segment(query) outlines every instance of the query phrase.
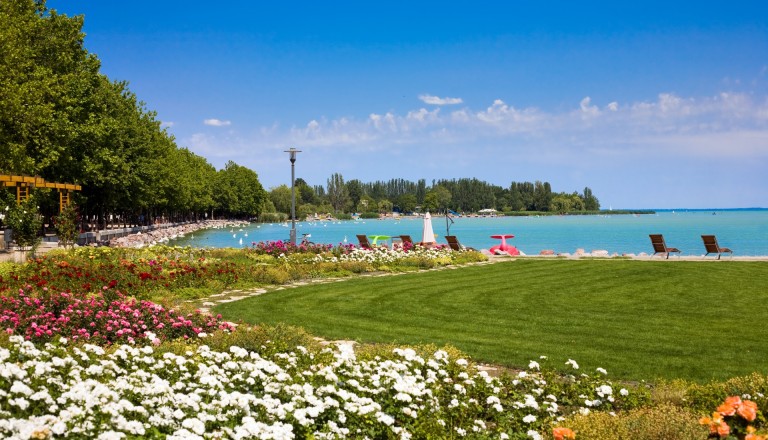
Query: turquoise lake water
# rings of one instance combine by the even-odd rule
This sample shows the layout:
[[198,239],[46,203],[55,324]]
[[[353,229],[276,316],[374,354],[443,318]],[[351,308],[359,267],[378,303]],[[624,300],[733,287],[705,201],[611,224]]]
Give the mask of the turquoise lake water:
[[[684,255],[702,255],[704,251],[701,234],[716,234],[720,246],[731,248],[736,256],[768,256],[768,208],[758,210],[666,211],[645,215],[623,215],[456,218],[450,228],[450,235],[456,235],[463,245],[486,250],[500,241],[489,237],[495,234],[514,234],[514,238],[507,241],[526,254],[534,255],[545,249],[551,249],[558,253],[573,253],[580,248],[586,251],[605,250],[612,254],[652,252],[648,234],[659,233],[664,235],[667,245],[681,249]],[[408,233],[416,242],[421,239],[423,220],[418,218],[324,222],[297,222],[297,235],[299,242],[303,233],[310,233],[312,242],[334,244],[346,242],[357,244],[356,234],[397,236]],[[252,224],[242,228],[199,231],[194,234],[171,241],[174,245],[202,247],[244,247],[260,241],[288,240],[290,227],[279,224]],[[446,227],[445,217],[437,216],[432,219],[433,229],[439,243],[445,243]]]

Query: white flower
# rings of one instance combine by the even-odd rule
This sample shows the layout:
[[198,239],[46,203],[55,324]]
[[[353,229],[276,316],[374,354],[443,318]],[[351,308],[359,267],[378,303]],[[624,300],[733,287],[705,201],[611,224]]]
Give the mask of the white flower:
[[408,402],[412,401],[412,396],[406,393],[401,392],[397,394],[394,397],[395,400],[404,402]]
[[23,383],[18,381],[15,381],[11,387],[9,391],[13,394],[21,394],[27,396],[31,395],[33,391],[30,387]]
[[205,432],[205,424],[200,420],[196,418],[187,418],[182,423],[182,427],[191,431],[199,435],[203,435]]
[[534,440],[542,440],[542,438],[540,434],[536,431],[532,430],[527,431],[526,435]]
[[596,391],[599,396],[602,397],[608,396],[612,394],[612,389],[610,386],[606,385],[600,385],[602,386],[596,388]]
[[627,390],[623,388],[621,388],[619,393],[623,396],[627,396],[629,394],[628,390]]
[[570,359],[564,364],[569,365],[571,365],[573,369],[579,369],[579,365],[574,360]]
[[529,424],[534,422],[537,420],[536,416],[532,415],[533,414],[529,414],[522,418],[522,420],[523,422]]
[[97,440],[119,440],[125,438],[125,434],[120,432],[112,431],[108,431],[101,433],[97,438]]
[[540,365],[538,362],[534,361],[530,361],[528,368],[531,369],[540,370]]
[[394,418],[387,414],[382,412],[378,412],[376,415],[377,422],[378,421],[388,426],[392,426],[394,424],[395,420]]
[[525,401],[524,406],[536,409],[540,408],[539,407],[538,403],[534,397],[530,395],[525,395]]

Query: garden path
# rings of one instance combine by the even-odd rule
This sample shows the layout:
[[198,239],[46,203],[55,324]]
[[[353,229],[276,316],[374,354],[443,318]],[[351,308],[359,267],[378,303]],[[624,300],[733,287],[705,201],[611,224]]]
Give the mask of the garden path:
[[[244,289],[226,290],[222,292],[205,298],[185,301],[196,307],[203,313],[210,313],[210,309],[216,305],[241,300],[247,298],[261,295],[269,292],[290,289],[315,284],[323,284],[346,281],[357,277],[335,277],[329,278],[306,280],[298,281],[284,285],[273,285]],[[400,272],[396,273],[386,272],[377,272],[358,275],[358,277],[373,277],[398,276],[412,273],[416,273],[445,270],[455,270],[459,268],[474,265],[480,265],[491,264],[500,261],[510,261],[513,259],[508,258],[489,258],[489,261],[457,265],[443,266],[430,269],[423,269],[413,272]]]

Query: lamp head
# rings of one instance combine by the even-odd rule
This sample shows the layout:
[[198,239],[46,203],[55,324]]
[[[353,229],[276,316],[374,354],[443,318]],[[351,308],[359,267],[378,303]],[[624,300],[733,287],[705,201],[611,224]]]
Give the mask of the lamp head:
[[283,151],[289,153],[290,161],[292,164],[295,163],[296,159],[296,154],[301,151],[296,149],[292,147],[288,150]]

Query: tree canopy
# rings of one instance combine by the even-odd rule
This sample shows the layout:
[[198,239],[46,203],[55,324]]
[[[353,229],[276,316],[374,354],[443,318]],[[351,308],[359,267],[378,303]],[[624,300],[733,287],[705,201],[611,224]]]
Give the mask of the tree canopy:
[[[177,146],[174,138],[162,128],[155,112],[151,111],[129,90],[127,82],[111,80],[100,72],[100,60],[84,48],[83,16],[69,17],[47,8],[44,0],[10,0],[0,2],[0,173],[41,176],[47,180],[80,184],[84,190],[75,197],[85,214],[104,218],[109,214],[137,217],[197,218],[208,212],[245,217],[259,216],[267,196],[254,172],[232,163],[219,172],[204,158]],[[56,204],[41,199],[42,207]],[[55,194],[43,193],[38,196],[54,198]]]

